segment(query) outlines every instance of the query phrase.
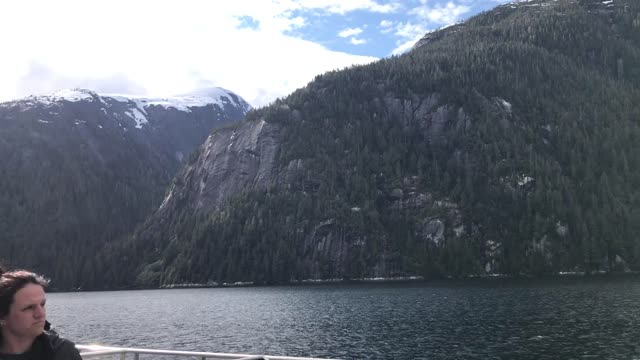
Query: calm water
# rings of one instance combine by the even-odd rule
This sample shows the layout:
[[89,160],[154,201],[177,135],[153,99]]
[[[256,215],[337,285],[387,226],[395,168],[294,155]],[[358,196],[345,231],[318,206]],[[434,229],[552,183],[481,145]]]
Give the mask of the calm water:
[[48,318],[63,335],[79,343],[97,343],[107,345],[164,348],[185,350],[364,359],[640,359],[640,280],[634,279],[575,280],[527,283],[522,282],[480,281],[472,283],[329,285],[308,286],[69,293],[48,294]]

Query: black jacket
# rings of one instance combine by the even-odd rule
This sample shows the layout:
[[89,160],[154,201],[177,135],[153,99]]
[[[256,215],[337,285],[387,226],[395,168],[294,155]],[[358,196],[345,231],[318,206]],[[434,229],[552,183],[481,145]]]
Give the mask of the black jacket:
[[45,359],[58,360],[82,360],[78,350],[76,348],[74,343],[66,339],[60,337],[55,331],[49,330],[40,335],[34,342],[40,341],[44,350],[43,354]]
[[73,342],[62,338],[54,331],[49,329],[48,322],[45,328],[47,330],[37,337],[29,350],[25,353],[16,355],[10,354],[0,354],[0,360],[83,360]]

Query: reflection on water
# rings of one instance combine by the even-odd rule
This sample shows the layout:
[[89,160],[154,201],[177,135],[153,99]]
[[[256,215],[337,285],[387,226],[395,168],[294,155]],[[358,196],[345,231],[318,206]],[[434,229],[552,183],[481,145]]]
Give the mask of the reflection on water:
[[627,359],[640,358],[640,281],[636,279],[612,279],[584,280],[575,279],[551,282],[487,281],[428,284],[380,284],[166,290],[48,294],[48,318],[63,335],[79,343],[159,348],[183,350],[362,359]]

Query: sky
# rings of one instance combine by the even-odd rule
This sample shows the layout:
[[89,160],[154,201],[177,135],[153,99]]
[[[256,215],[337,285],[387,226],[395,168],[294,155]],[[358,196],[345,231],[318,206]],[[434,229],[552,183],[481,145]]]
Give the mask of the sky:
[[86,88],[102,94],[123,94],[154,97],[182,95],[212,87],[220,87],[233,91],[255,107],[261,107],[304,86],[318,74],[359,64],[364,64],[407,51],[427,32],[462,21],[480,12],[508,2],[508,0],[192,0],[126,0],[93,1],[81,0],[23,0],[2,2],[0,10],[0,102],[72,88]]

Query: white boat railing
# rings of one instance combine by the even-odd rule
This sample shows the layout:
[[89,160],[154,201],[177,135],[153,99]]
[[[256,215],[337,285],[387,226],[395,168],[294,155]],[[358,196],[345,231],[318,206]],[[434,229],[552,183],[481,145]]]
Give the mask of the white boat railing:
[[167,350],[136,348],[115,347],[94,345],[76,345],[83,359],[104,359],[105,357],[109,359],[119,355],[120,360],[124,360],[128,359],[139,360],[141,354],[152,355],[160,355],[196,358],[204,360],[206,359],[227,360],[331,360],[325,359],[302,357],[274,356],[224,353],[200,352]]

